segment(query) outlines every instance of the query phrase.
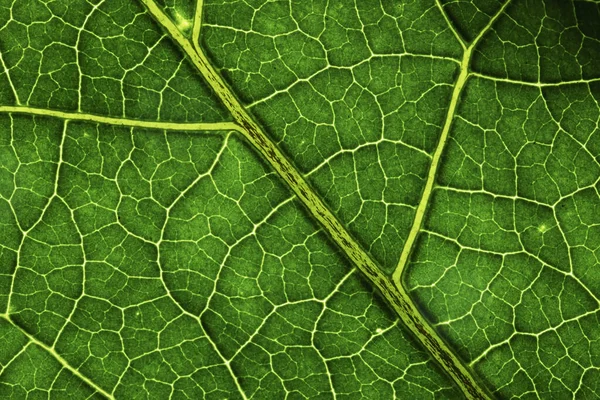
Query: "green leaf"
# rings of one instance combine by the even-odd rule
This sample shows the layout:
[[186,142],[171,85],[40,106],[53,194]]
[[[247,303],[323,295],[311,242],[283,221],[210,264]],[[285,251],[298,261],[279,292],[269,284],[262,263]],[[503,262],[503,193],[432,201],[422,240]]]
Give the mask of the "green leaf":
[[600,224],[600,7],[599,1],[431,0],[415,2],[326,0],[196,0],[106,0],[58,2],[16,0],[0,9],[0,398],[258,398],[594,398],[599,390]]

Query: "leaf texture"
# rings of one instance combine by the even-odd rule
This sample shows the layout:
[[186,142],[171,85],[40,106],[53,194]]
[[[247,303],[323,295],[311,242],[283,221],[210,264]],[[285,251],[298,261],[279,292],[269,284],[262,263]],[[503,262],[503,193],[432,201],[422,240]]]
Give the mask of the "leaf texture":
[[0,398],[142,399],[408,398],[595,398],[599,391],[600,225],[600,4],[596,1],[491,0],[357,1],[343,0],[165,0],[15,1],[0,6]]

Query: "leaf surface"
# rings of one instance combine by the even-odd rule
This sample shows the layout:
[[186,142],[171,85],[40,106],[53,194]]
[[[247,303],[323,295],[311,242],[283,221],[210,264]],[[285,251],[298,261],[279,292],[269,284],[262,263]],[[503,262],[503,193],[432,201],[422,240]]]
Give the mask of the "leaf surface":
[[305,1],[95,1],[53,2],[17,0],[0,8],[0,394],[9,398],[461,398],[593,398],[598,390],[598,344],[600,209],[600,4],[595,1],[511,1],[479,0],[399,2]]

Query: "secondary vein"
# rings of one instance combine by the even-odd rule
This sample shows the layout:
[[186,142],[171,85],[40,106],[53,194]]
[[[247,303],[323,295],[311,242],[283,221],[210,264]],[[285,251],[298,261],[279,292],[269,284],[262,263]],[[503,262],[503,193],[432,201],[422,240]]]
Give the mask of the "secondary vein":
[[424,217],[430,200],[443,152],[447,141],[454,117],[457,104],[464,85],[468,78],[468,67],[470,59],[471,48],[465,51],[461,64],[460,72],[455,84],[445,122],[435,151],[432,159],[423,193],[417,208],[411,229],[405,243],[397,266],[392,276],[397,285],[402,285],[402,276],[407,265],[417,238],[422,226]]
[[68,363],[68,362],[57,353],[54,348],[47,345],[36,338],[16,323],[6,314],[2,314],[0,317],[4,319],[13,326],[20,331],[23,335],[27,337],[29,341],[38,346],[47,352],[59,362],[63,368],[65,368],[84,382],[91,388],[103,396],[108,399],[114,399],[114,396],[96,384],[90,379]]
[[186,131],[231,130],[239,131],[241,127],[233,122],[197,123],[188,123],[138,120],[116,117],[110,117],[78,112],[69,112],[49,109],[45,109],[26,106],[0,106],[0,113],[13,113],[52,117],[68,120],[92,122],[125,127],[136,127],[152,129]]
[[[403,286],[402,277],[414,248],[417,237],[422,227],[424,217],[426,213],[434,187],[442,157],[456,113],[456,108],[460,99],[461,94],[466,82],[471,75],[469,69],[473,51],[481,39],[491,28],[499,16],[504,12],[511,0],[508,0],[497,12],[490,20],[469,46],[464,48],[463,58],[461,62],[459,75],[456,81],[442,131],[434,153],[421,198],[417,208],[411,229],[403,247],[398,264],[391,277],[398,286]],[[463,44],[461,37],[456,33],[457,39]]]

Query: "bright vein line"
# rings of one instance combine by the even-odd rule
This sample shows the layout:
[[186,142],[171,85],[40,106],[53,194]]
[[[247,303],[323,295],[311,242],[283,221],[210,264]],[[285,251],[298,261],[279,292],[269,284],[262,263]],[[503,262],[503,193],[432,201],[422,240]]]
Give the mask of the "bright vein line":
[[240,131],[253,146],[258,150],[293,191],[306,208],[328,233],[331,238],[364,275],[385,297],[408,329],[410,329],[423,345],[453,379],[468,399],[483,399],[490,398],[485,388],[481,387],[470,371],[466,368],[420,312],[402,285],[395,284],[390,277],[386,275],[349,233],[310,186],[302,175],[281,151],[240,103],[198,45],[190,42],[164,13],[154,0],[141,0],[155,19],[180,47],[231,113],[235,121],[242,127]]
[[0,113],[13,113],[53,117],[59,118],[67,120],[93,122],[116,126],[131,127],[136,127],[152,129],[187,131],[202,131],[215,130],[240,131],[240,126],[233,122],[195,123],[165,122],[159,121],[147,121],[97,115],[85,113],[70,112],[24,106],[0,106]]
[[54,348],[47,345],[36,338],[14,322],[7,314],[2,314],[1,317],[17,329],[33,343],[52,355],[61,365],[65,369],[66,369],[79,378],[95,391],[108,399],[114,400],[114,396],[106,391],[96,384],[90,379],[68,363],[61,355],[56,352]]
[[473,41],[464,51],[459,75],[455,83],[454,88],[444,124],[437,146],[434,153],[423,192],[417,208],[411,229],[405,243],[397,266],[393,273],[393,280],[397,286],[403,286],[402,277],[408,263],[424,220],[434,187],[437,176],[438,169],[442,161],[442,157],[456,113],[456,109],[463,89],[466,82],[471,75],[469,71],[472,53],[474,49],[483,36],[487,33],[499,16],[502,14],[511,1],[507,1],[498,11],[495,15]]

